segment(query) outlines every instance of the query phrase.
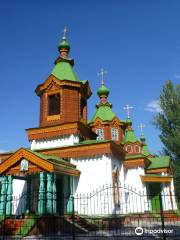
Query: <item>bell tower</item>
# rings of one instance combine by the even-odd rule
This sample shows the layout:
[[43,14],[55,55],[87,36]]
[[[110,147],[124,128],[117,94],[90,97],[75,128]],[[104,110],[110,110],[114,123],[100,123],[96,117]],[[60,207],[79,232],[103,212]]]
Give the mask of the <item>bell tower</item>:
[[38,85],[36,89],[36,93],[40,98],[40,127],[49,126],[82,120],[85,122],[87,121],[87,99],[91,96],[91,91],[89,86],[88,81],[81,81],[78,76],[75,72],[73,68],[74,64],[74,59],[69,58],[70,46],[66,38],[66,27],[61,41],[58,47],[59,55],[55,62],[55,66],[47,80],[42,84]]
[[30,141],[41,141],[45,139],[49,141],[49,139],[58,138],[61,136],[65,137],[69,137],[73,134],[77,135],[84,139],[88,139],[91,131],[87,124],[87,101],[91,94],[91,90],[89,84],[87,80],[81,80],[76,73],[73,68],[74,64],[74,60],[69,57],[70,47],[66,37],[67,30],[65,27],[64,31],[63,36],[58,47],[59,55],[55,61],[55,65],[50,75],[43,83],[38,85],[35,91],[40,98],[40,113],[39,128],[28,129],[28,137]]

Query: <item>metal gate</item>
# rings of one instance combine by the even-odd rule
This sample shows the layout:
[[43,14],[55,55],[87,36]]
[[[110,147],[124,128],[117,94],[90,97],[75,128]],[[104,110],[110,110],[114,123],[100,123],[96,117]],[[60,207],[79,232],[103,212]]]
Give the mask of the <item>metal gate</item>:
[[[38,202],[38,192],[34,191],[29,194],[35,198],[31,198],[26,194],[11,200],[15,210],[12,216],[0,215],[0,239],[11,239],[11,237],[19,239],[31,237],[31,239],[118,239],[164,239],[180,239],[180,215],[177,207],[176,200],[177,196],[163,192],[156,197],[149,195],[145,192],[139,192],[127,186],[113,185],[105,185],[90,193],[71,196],[62,195],[61,199],[57,203],[57,205],[63,205],[64,211],[54,214],[48,214],[38,215],[36,210]],[[31,211],[27,211],[28,204]],[[32,199],[30,203],[28,199]]]

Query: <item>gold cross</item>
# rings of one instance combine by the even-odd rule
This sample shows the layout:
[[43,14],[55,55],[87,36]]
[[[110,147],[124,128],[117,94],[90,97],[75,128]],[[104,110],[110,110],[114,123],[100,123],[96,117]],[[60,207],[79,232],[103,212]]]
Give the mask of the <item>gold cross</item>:
[[128,103],[124,108],[125,111],[126,109],[128,118],[130,118],[130,109],[133,109],[133,107],[128,105]]
[[108,72],[106,71],[102,68],[101,67],[99,74],[98,72],[98,76],[101,76],[101,84],[104,85],[104,75]]
[[66,26],[65,28],[64,26],[63,35],[62,39],[65,40],[66,39],[66,35],[68,30]]

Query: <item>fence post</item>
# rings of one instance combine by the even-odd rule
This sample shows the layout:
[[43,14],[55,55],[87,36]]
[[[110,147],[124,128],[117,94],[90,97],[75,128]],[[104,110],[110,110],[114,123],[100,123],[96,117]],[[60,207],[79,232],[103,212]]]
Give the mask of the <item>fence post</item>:
[[160,192],[159,196],[160,208],[161,224],[161,227],[163,235],[163,240],[166,240],[166,235],[164,231],[165,227],[164,220],[163,208],[162,201],[162,195]]
[[73,222],[72,231],[72,239],[75,240],[75,215],[74,202],[74,196],[72,196],[72,224]]

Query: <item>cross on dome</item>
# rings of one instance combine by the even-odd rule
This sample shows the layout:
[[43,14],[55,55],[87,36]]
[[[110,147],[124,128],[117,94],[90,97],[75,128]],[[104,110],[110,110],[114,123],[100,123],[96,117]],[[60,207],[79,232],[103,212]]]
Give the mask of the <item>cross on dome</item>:
[[106,71],[102,68],[101,67],[99,74],[98,72],[98,76],[101,76],[101,85],[104,85],[104,75],[108,72]]
[[141,123],[140,124],[138,127],[139,129],[140,127],[141,133],[143,133],[143,128],[145,128],[145,125]]
[[124,107],[124,111],[125,109],[127,113],[127,117],[130,118],[130,109],[133,109],[133,107],[128,105],[128,104]]
[[63,31],[63,35],[62,39],[65,40],[66,40],[66,35],[68,30],[66,26],[65,26]]

